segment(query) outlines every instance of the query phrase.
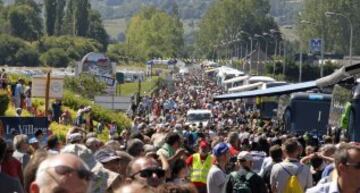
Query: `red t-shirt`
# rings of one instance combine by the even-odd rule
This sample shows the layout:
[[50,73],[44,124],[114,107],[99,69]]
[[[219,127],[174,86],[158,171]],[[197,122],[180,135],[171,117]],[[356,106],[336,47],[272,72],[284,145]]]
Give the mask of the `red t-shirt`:
[[22,182],[23,176],[22,169],[22,165],[19,161],[14,158],[10,158],[9,160],[4,160],[1,165],[1,171],[10,176],[17,178]]
[[236,157],[239,152],[239,151],[232,146],[230,146],[229,151],[231,157]]
[[[191,155],[186,159],[186,163],[188,167],[192,167],[193,157],[193,155]],[[198,182],[191,182],[197,187],[206,187],[206,183]],[[204,157],[200,155],[200,157],[201,161],[205,161],[207,157],[208,156],[204,156]]]

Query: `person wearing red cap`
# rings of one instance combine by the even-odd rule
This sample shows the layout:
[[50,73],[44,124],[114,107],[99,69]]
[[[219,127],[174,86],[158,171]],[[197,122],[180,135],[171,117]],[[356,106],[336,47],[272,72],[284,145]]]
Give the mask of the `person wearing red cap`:
[[213,162],[212,157],[210,153],[210,148],[209,144],[205,141],[204,140],[199,142],[199,152],[192,155],[187,158],[186,163],[191,170],[191,179],[190,179],[197,189],[199,193],[205,193],[207,192],[206,188],[206,184],[207,176]]

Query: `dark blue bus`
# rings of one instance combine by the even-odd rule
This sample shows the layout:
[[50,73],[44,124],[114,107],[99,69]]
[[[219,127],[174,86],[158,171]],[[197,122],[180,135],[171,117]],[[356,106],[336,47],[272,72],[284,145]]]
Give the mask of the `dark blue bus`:
[[296,134],[302,134],[307,133],[321,137],[319,136],[326,135],[329,116],[330,107],[332,98],[330,94],[314,93],[295,93],[291,95],[290,101],[285,111],[283,116],[284,120],[284,124],[285,130],[291,133]]

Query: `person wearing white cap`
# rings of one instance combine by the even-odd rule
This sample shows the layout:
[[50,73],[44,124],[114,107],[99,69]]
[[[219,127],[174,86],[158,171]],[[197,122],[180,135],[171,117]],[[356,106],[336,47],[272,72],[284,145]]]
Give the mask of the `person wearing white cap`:
[[250,192],[263,193],[267,193],[267,191],[265,183],[263,179],[253,171],[251,170],[253,163],[254,160],[250,152],[246,151],[243,151],[238,154],[237,159],[237,165],[241,168],[237,171],[235,171],[228,175],[223,191],[223,193],[231,193],[240,191],[239,187]]

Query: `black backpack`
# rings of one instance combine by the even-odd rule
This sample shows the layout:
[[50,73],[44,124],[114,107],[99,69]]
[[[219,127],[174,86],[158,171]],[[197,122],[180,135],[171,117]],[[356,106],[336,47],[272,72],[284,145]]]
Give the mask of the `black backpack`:
[[233,189],[232,193],[252,193],[250,186],[250,185],[249,181],[254,174],[254,173],[250,171],[246,171],[245,173],[240,173],[237,171],[230,173],[230,175],[234,180],[233,186],[232,190]]

